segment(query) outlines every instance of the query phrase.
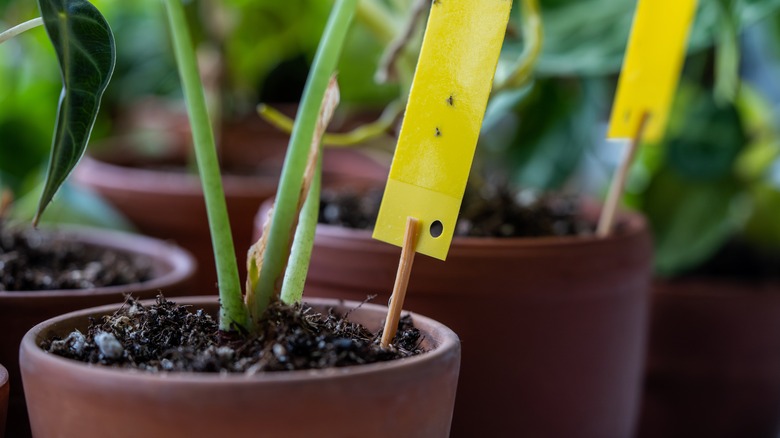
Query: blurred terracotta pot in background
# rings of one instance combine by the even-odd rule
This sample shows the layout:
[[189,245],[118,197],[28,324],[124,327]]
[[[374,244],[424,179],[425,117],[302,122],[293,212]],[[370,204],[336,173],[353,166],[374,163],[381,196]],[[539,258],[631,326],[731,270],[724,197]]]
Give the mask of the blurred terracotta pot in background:
[[644,438],[707,437],[733,437],[776,438],[780,432],[780,284],[776,281],[754,282],[701,277],[670,281],[656,281],[653,292],[651,327],[640,436]]

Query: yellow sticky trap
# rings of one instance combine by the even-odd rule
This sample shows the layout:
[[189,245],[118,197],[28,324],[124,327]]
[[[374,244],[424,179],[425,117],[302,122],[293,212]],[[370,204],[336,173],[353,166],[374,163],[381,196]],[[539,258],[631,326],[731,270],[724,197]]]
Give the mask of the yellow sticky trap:
[[697,0],[639,0],[626,55],[611,116],[608,138],[632,138],[637,131],[644,112],[650,115],[644,134],[643,140],[654,142],[662,139],[668,118],[670,107],[677,85],[685,54],[689,32],[696,8]]
[[443,260],[448,253],[494,76],[512,4],[511,0],[433,0],[430,14],[399,138],[373,237],[402,247],[406,221],[409,216],[419,219],[421,231],[416,251]]

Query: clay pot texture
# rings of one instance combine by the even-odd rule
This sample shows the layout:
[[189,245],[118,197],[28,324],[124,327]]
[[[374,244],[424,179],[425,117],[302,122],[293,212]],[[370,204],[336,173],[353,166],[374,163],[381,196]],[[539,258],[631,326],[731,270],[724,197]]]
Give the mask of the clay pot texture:
[[4,437],[5,428],[6,424],[6,417],[8,405],[9,397],[9,377],[8,372],[0,363],[0,438]]
[[18,365],[19,345],[25,333],[36,324],[62,313],[107,304],[116,304],[124,301],[124,294],[128,293],[139,298],[152,298],[162,291],[167,296],[181,295],[192,289],[195,270],[195,262],[191,255],[182,249],[166,242],[138,235],[89,229],[73,229],[59,234],[64,238],[69,238],[87,245],[102,247],[109,251],[121,251],[152,258],[155,271],[154,279],[141,283],[92,289],[33,291],[0,291],[0,362],[9,369],[11,384],[11,394],[8,419],[8,436],[15,438],[29,436],[29,428],[23,396],[21,377]]
[[640,437],[680,437],[777,437],[780,432],[780,282],[753,282],[708,278],[691,278],[682,280],[656,282],[652,298],[652,317]]
[[[453,437],[499,436],[624,438],[634,435],[638,415],[647,326],[647,319],[652,259],[651,241],[645,219],[633,213],[620,216],[624,229],[605,239],[593,237],[488,239],[484,238],[454,238],[446,263],[419,254],[415,259],[404,308],[443,321],[459,335],[463,344],[463,358],[452,432]],[[363,300],[367,294],[379,294],[374,302],[387,303],[392,289],[401,249],[372,239],[371,232],[319,225],[317,231],[306,288],[308,296]]]
[[[36,437],[73,436],[84,438],[231,436],[304,437],[447,437],[449,432],[459,367],[460,347],[457,336],[445,326],[421,315],[413,315],[414,322],[424,335],[423,345],[432,351],[411,358],[367,365],[320,370],[260,373],[253,375],[224,375],[189,373],[148,373],[87,365],[45,353],[37,346],[47,333],[65,334],[75,328],[86,329],[89,316],[99,316],[115,311],[117,306],[106,306],[61,316],[40,324],[27,333],[21,345],[20,358],[33,431]],[[380,328],[388,308],[374,305],[364,305],[350,313],[350,320],[362,323],[372,329]],[[329,300],[310,300],[311,305],[322,311],[331,306],[341,311],[355,308],[360,303]],[[214,314],[217,310],[216,296],[175,300],[202,308]]]

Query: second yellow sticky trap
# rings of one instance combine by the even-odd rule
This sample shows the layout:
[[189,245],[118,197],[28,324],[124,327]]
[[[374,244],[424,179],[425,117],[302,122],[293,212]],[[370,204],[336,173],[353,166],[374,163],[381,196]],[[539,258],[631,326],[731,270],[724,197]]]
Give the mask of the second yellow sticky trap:
[[423,43],[393,161],[373,237],[398,246],[402,245],[407,217],[412,216],[420,221],[421,231],[417,247],[418,252],[443,260],[448,253],[494,76],[512,4],[511,0],[433,0]]
[[676,89],[686,50],[689,32],[696,10],[697,0],[639,0],[625,57],[610,121],[608,138],[631,138],[636,134],[643,113],[647,112],[649,116],[643,139],[650,142],[660,141],[664,134],[673,97]]

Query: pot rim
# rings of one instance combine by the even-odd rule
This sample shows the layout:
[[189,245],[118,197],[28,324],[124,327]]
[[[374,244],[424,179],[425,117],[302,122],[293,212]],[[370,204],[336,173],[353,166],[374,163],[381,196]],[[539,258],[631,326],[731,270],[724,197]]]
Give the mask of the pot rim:
[[[624,224],[623,229],[619,229],[605,237],[599,237],[594,234],[581,236],[502,237],[479,237],[453,236],[449,254],[465,251],[487,249],[523,249],[569,247],[596,245],[610,245],[640,238],[647,230],[648,226],[646,218],[638,212],[627,210],[618,210],[615,223]],[[370,241],[374,244],[364,248],[363,251],[393,253],[397,253],[397,247],[374,240],[372,236],[373,230],[356,229],[335,225],[317,223],[316,239],[321,242],[325,239],[346,242]],[[268,211],[273,204],[273,198],[269,198],[261,204],[255,216],[254,223],[255,231],[261,229]],[[586,197],[581,198],[584,215],[598,217],[599,204]]]
[[[452,251],[459,247],[470,248],[493,247],[526,247],[590,245],[630,239],[640,234],[645,226],[645,219],[634,213],[624,212],[621,216],[629,226],[629,230],[622,230],[604,237],[599,237],[595,235],[573,236],[510,237],[476,237],[454,236],[452,242]],[[361,239],[372,238],[373,231],[352,229],[335,225],[323,224],[317,224],[318,234],[329,237],[341,239]]]
[[[107,313],[116,311],[120,305],[114,304],[75,311],[49,319],[36,325],[25,334],[20,345],[20,361],[26,355],[36,362],[58,367],[73,371],[88,369],[90,373],[97,373],[96,378],[124,379],[134,381],[156,381],[171,384],[213,384],[217,382],[230,385],[244,385],[248,383],[284,383],[322,380],[394,371],[398,368],[419,366],[423,363],[437,360],[460,350],[460,342],[458,337],[453,331],[443,324],[430,318],[411,312],[406,312],[412,316],[416,324],[423,325],[430,329],[424,333],[437,341],[435,348],[419,355],[390,361],[325,369],[261,372],[250,375],[242,373],[227,373],[167,372],[155,373],[132,369],[115,368],[85,363],[44,352],[39,346],[37,341],[41,334],[49,330],[52,325],[65,323],[76,318],[82,318],[99,313]],[[387,307],[374,304],[345,300],[317,298],[313,298],[304,301],[310,305],[347,307],[386,313]],[[179,304],[200,305],[218,305],[218,296],[190,296],[188,297],[175,297],[171,300]],[[142,303],[150,303],[154,300],[143,300]]]
[[[87,184],[94,187],[141,193],[152,191],[199,197],[203,197],[200,180],[197,175],[186,173],[180,173],[149,169],[121,166],[86,154],[74,173],[74,180],[82,184]],[[269,191],[275,192],[277,177],[272,175],[241,175],[223,174],[222,178],[225,189],[230,191],[230,196],[265,197]]]
[[196,261],[190,253],[175,244],[158,239],[143,235],[117,231],[70,225],[52,229],[57,235],[66,237],[70,240],[77,241],[109,250],[116,250],[148,257],[156,261],[163,261],[170,266],[170,271],[146,281],[128,284],[85,289],[65,289],[30,291],[0,291],[0,300],[13,299],[26,300],[68,296],[83,296],[106,295],[130,293],[143,289],[164,289],[170,285],[179,283],[193,276],[196,270]]

